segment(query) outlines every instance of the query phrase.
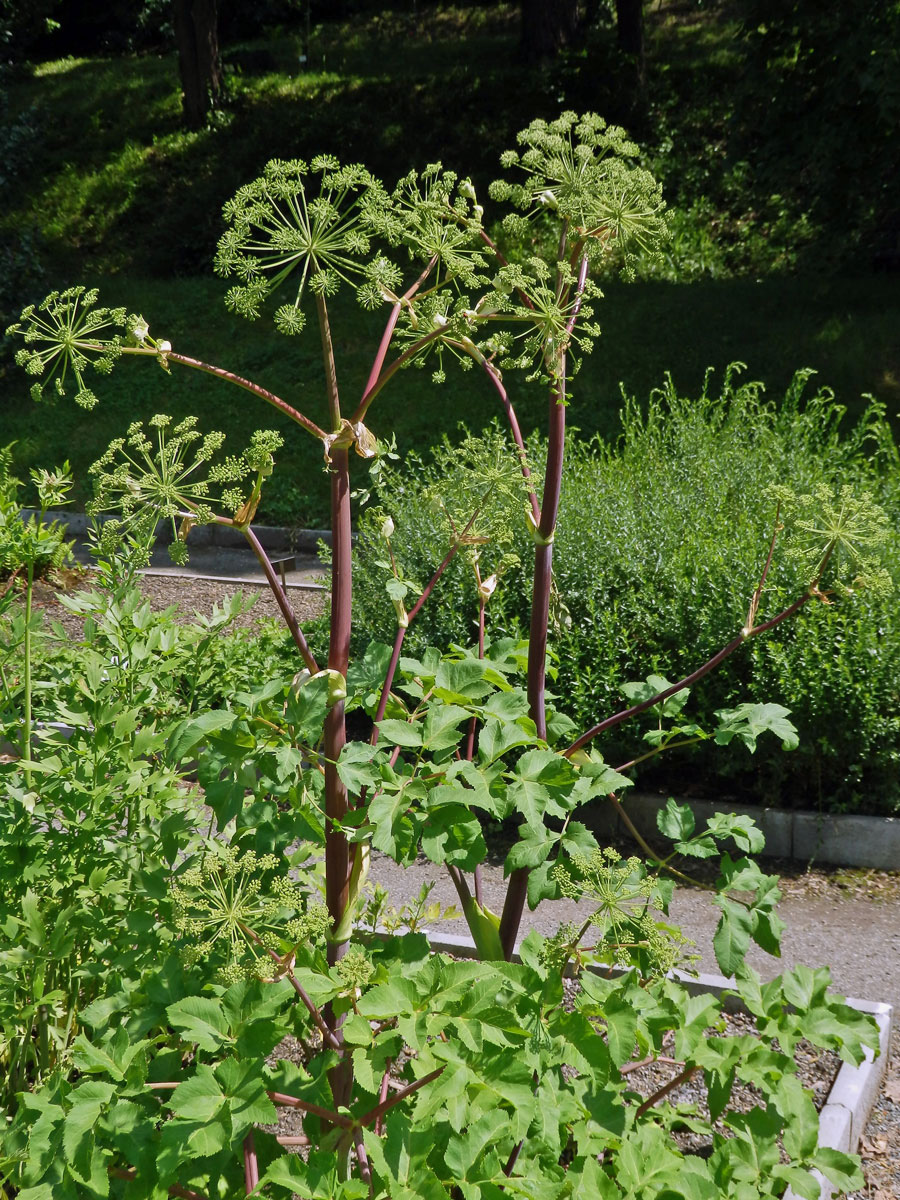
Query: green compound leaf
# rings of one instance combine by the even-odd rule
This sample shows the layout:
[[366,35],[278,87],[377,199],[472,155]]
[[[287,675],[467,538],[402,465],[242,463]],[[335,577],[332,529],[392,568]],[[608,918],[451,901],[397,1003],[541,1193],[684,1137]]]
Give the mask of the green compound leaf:
[[789,710],[778,704],[760,704],[744,703],[733,709],[716,711],[716,716],[719,721],[719,726],[714,735],[715,743],[726,746],[736,737],[742,741],[751,753],[755,752],[757,740],[762,733],[771,732],[781,739],[783,750],[795,750],[800,743],[796,728],[788,718]]
[[197,1069],[196,1074],[182,1083],[173,1091],[169,1100],[169,1106],[176,1115],[192,1121],[210,1121],[226,1103],[226,1098],[219,1085],[211,1067],[201,1064]]
[[713,939],[713,945],[717,963],[725,976],[733,976],[743,962],[750,944],[752,925],[752,917],[748,909],[722,896],[716,896],[715,901],[723,911]]
[[190,996],[169,1006],[166,1011],[170,1024],[180,1032],[186,1041],[196,1043],[201,1049],[213,1052],[222,1048],[230,1039],[228,1024],[220,1002],[204,997]]

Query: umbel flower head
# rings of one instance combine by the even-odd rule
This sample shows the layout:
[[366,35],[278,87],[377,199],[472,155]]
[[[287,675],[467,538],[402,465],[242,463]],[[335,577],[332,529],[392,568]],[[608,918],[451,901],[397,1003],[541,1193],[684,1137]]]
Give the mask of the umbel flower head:
[[798,494],[785,486],[773,485],[767,492],[778,504],[787,532],[786,555],[803,566],[821,599],[827,594],[819,589],[824,575],[830,588],[846,595],[863,588],[884,596],[892,590],[892,580],[881,560],[880,551],[889,536],[890,524],[887,516],[868,491],[856,496],[848,485],[842,486],[839,492],[822,483],[812,493]]
[[551,875],[565,897],[578,900],[588,898],[598,905],[590,921],[602,941],[595,951],[601,960],[627,966],[641,958],[652,972],[664,973],[676,965],[686,940],[677,930],[654,919],[650,909],[661,906],[657,879],[648,875],[641,860],[633,856],[625,859],[612,847],[586,855],[574,854],[568,866],[560,864],[552,869]]
[[240,281],[226,293],[226,306],[249,319],[258,319],[263,301],[290,278],[294,297],[275,311],[275,325],[283,334],[298,334],[306,324],[302,304],[307,292],[331,296],[343,282],[366,277],[370,240],[364,213],[387,201],[384,187],[360,165],[342,166],[333,157],[325,155],[314,158],[309,166],[301,160],[270,160],[261,177],[241,188],[222,210],[229,227],[220,240],[215,259],[216,273]]
[[[97,290],[74,287],[61,292],[51,292],[41,304],[24,309],[18,321],[7,329],[7,335],[21,336],[26,344],[16,352],[16,362],[31,376],[51,378],[56,396],[65,396],[71,374],[75,379],[75,401],[87,409],[95,407],[98,399],[83,380],[87,366],[107,375],[121,352],[122,336],[115,332],[111,337],[107,330],[125,327],[126,310],[95,307],[98,296]],[[30,395],[37,401],[42,400],[45,381],[33,384]]]
[[661,189],[650,173],[634,164],[639,150],[620,127],[610,126],[598,115],[566,112],[552,122],[536,120],[517,136],[523,150],[510,150],[501,157],[501,166],[519,170],[526,178],[520,182],[496,181],[489,191],[494,199],[508,201],[525,216],[511,214],[504,222],[508,232],[520,236],[528,231],[528,220],[539,213],[551,211],[567,224],[571,238],[583,244],[584,252],[594,259],[619,251],[626,273],[630,273],[636,249],[652,255],[668,235]]
[[188,966],[210,958],[219,962],[221,978],[229,983],[241,978],[275,978],[280,968],[268,951],[282,955],[305,942],[324,942],[331,924],[326,907],[320,903],[312,904],[300,884],[277,872],[283,864],[272,854],[259,855],[252,850],[242,854],[231,846],[206,852],[193,860],[170,887],[175,927],[185,940],[181,955]]
[[215,431],[203,436],[196,428],[197,418],[188,417],[170,429],[172,418],[160,413],[148,421],[149,437],[141,422],[132,423],[125,438],[114,439],[103,456],[90,467],[89,472],[94,478],[94,497],[87,507],[90,514],[114,511],[122,514],[116,521],[108,523],[103,535],[108,542],[127,532],[139,542],[148,546],[159,520],[170,521],[174,537],[169,549],[174,562],[187,562],[186,535],[191,525],[215,521],[214,500],[210,485],[225,485],[219,498],[220,506],[237,515],[247,504],[244,482],[251,474],[257,476],[249,494],[258,502],[262,479],[271,473],[273,452],[284,442],[274,431],[256,431],[244,453],[206,467],[224,443],[224,434]]

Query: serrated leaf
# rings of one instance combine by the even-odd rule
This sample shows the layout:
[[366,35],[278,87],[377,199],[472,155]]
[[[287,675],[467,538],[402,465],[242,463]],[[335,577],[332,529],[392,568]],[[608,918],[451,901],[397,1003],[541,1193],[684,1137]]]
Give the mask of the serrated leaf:
[[752,920],[750,912],[742,906],[721,896],[716,896],[716,902],[723,910],[712,942],[717,963],[723,974],[727,976],[734,975],[743,962],[750,943]]
[[385,719],[378,723],[379,740],[405,748],[419,748],[422,744],[422,726],[395,719]]
[[673,841],[684,841],[692,836],[695,826],[695,820],[693,814],[687,805],[679,806],[671,796],[667,801],[665,807],[658,811],[656,820],[659,831],[666,837]]
[[838,1191],[848,1193],[862,1188],[865,1181],[857,1159],[830,1147],[820,1147],[813,1156],[811,1164],[823,1173]]
[[367,743],[349,742],[342,747],[337,763],[337,773],[351,795],[358,795],[364,787],[375,788],[380,780],[380,775],[376,760],[384,759],[382,753]]
[[211,1067],[202,1064],[198,1067],[195,1075],[179,1084],[172,1092],[169,1098],[169,1106],[176,1115],[190,1121],[210,1121],[227,1100],[218,1083]]
[[751,752],[755,752],[758,737],[765,732],[771,732],[781,739],[783,750],[793,750],[800,744],[796,728],[788,718],[790,711],[781,705],[744,703],[731,710],[719,710],[715,714],[720,723],[714,735],[717,744],[727,745],[737,736]]
[[460,661],[442,661],[435,677],[435,694],[446,703],[464,703],[481,700],[494,691],[494,685],[484,678],[490,672],[496,674],[483,659],[466,658]]
[[202,1049],[210,1051],[218,1051],[229,1039],[229,1031],[225,1015],[220,1002],[204,997],[190,996],[168,1006],[166,1011],[169,1022],[178,1030],[187,1041],[194,1042]]
[[707,823],[707,833],[719,841],[731,837],[740,850],[757,855],[764,849],[765,839],[752,817],[743,814],[717,813]]
[[460,706],[451,704],[432,704],[428,709],[424,724],[422,743],[425,748],[433,753],[453,748],[461,739],[466,731],[460,727],[462,722],[471,719],[470,711]]
[[88,1174],[93,1142],[92,1132],[104,1107],[116,1092],[114,1086],[97,1080],[88,1080],[81,1084],[71,1095],[71,1108],[65,1117],[63,1131],[63,1148],[69,1161],[79,1161],[79,1171]]
[[515,722],[502,720],[492,717],[486,721],[479,734],[478,745],[479,758],[484,763],[492,763],[513,748],[533,743],[534,737]]
[[233,1127],[233,1138],[241,1137],[255,1124],[275,1123],[278,1118],[277,1109],[268,1096],[261,1074],[262,1063],[258,1060],[244,1060],[228,1059],[216,1066],[215,1075],[226,1094]]
[[79,1034],[73,1043],[72,1050],[74,1064],[85,1074],[102,1073],[108,1074],[116,1081],[124,1080],[124,1072],[119,1065],[103,1047],[96,1046],[87,1039],[84,1034]]
[[792,1159],[806,1159],[816,1151],[819,1123],[818,1114],[810,1095],[802,1086],[799,1080],[794,1075],[784,1075],[778,1083],[775,1094],[776,1106],[785,1123],[782,1138],[785,1149]]
[[620,1067],[631,1058],[634,1049],[637,1029],[637,1011],[621,997],[613,995],[604,1003],[603,1016],[607,1024],[607,1041],[611,1059],[616,1066]]
[[237,723],[240,718],[235,713],[228,710],[217,709],[190,718],[177,726],[167,743],[167,760],[172,763],[182,762],[195,748],[212,733]]
[[449,1140],[443,1159],[456,1180],[464,1180],[483,1152],[507,1130],[509,1125],[509,1116],[501,1109],[493,1107],[467,1128],[464,1134],[453,1134]]
[[504,878],[514,870],[535,868],[546,861],[557,842],[542,825],[536,829],[527,825],[522,829],[523,837],[511,847],[504,862]]

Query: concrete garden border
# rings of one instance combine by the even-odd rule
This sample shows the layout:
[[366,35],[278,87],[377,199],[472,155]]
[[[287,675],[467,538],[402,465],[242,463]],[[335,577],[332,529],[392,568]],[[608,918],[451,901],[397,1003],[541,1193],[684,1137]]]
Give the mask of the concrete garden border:
[[[879,1027],[880,1052],[877,1058],[867,1048],[865,1061],[857,1067],[847,1063],[841,1065],[820,1115],[819,1130],[819,1146],[838,1150],[847,1153],[855,1153],[879,1094],[888,1064],[893,1020],[893,1005],[848,998],[847,1003],[858,1010],[873,1016]],[[477,958],[477,950],[472,939],[464,935],[443,934],[438,936],[427,935],[432,951],[467,958]],[[727,978],[711,974],[688,975],[680,971],[670,973],[693,994],[709,993],[720,994],[733,986]],[[818,1172],[814,1172],[820,1184],[820,1200],[830,1200],[837,1190]],[[737,1012],[742,1007],[735,996],[725,1007]],[[800,1200],[789,1188],[784,1194],[783,1200]]]
[[[848,814],[831,815],[736,804],[725,798],[719,801],[684,799],[675,796],[679,803],[688,805],[701,825],[718,812],[736,813],[753,817],[767,840],[763,856],[895,871],[900,870],[900,818],[863,816]],[[645,836],[657,833],[656,814],[665,807],[667,797],[636,792],[622,796],[621,802],[638,831]],[[599,807],[592,815],[594,832],[609,836],[624,829],[616,813],[609,805]]]

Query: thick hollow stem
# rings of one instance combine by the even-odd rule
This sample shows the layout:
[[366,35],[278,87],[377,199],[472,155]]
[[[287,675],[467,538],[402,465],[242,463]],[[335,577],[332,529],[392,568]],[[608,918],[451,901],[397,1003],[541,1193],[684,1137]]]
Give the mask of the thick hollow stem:
[[[556,527],[561,489],[565,448],[566,378],[566,353],[564,343],[554,362],[549,364],[554,374],[550,397],[547,461],[535,541],[535,560],[528,656],[528,690],[529,710],[539,738],[546,739],[545,677],[550,598],[552,583],[552,544]],[[511,873],[500,925],[500,939],[506,958],[512,957],[527,895],[528,869],[520,868]],[[588,261],[582,257],[566,333],[571,334],[577,320],[587,279]],[[565,231],[560,242],[560,258],[565,248]]]
[[[21,750],[22,757],[25,762],[31,761],[32,755],[31,739],[32,713],[32,611],[34,584],[34,561],[30,559],[27,564],[25,619],[23,652],[24,658],[24,705]],[[26,767],[24,774],[27,789],[31,791],[32,775],[30,768]]]
[[[561,485],[565,432],[565,365],[563,357],[551,397],[547,468],[537,533],[528,656],[528,690],[529,710],[539,738],[546,739],[545,681],[549,606],[552,582],[552,538],[555,530]],[[511,959],[527,895],[528,868],[518,868],[511,873],[500,923],[500,938],[505,956]]]
[[245,1191],[249,1196],[259,1184],[259,1169],[252,1130],[246,1136],[243,1143]]
[[[352,589],[351,526],[348,449],[342,448],[333,452],[331,470],[332,520],[333,542],[331,619],[328,667],[346,677],[349,659]],[[338,927],[348,904],[350,864],[349,845],[341,826],[348,808],[348,793],[337,772],[336,764],[346,740],[344,705],[341,700],[329,710],[325,720],[324,735],[326,810],[326,901],[334,927]],[[346,943],[329,945],[329,959],[332,964],[342,956]]]

